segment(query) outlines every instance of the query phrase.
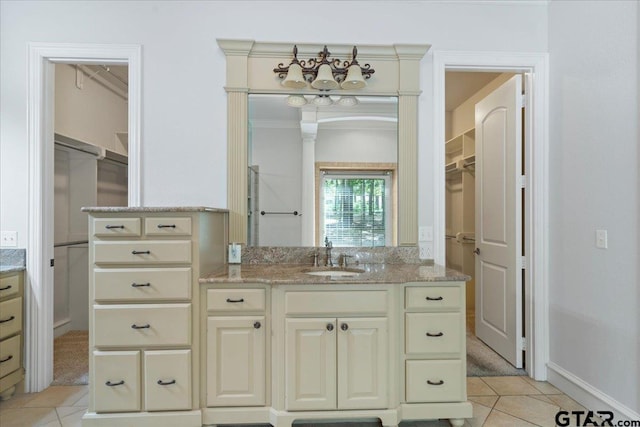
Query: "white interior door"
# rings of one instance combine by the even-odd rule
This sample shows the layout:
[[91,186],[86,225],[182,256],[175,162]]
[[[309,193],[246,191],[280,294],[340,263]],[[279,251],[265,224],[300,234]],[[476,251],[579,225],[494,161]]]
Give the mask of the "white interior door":
[[521,368],[523,361],[520,339],[522,335],[522,277],[520,265],[522,250],[522,191],[521,187],[522,141],[522,76],[516,75],[477,104],[475,109],[476,145],[476,225],[476,335],[517,368]]

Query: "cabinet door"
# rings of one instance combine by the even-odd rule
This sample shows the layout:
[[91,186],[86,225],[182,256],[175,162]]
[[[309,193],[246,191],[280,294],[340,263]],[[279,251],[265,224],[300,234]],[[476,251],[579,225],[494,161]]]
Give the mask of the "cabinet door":
[[338,320],[338,409],[369,409],[386,408],[388,404],[388,373],[387,318],[343,318]]
[[160,351],[144,351],[144,358],[145,410],[150,411],[177,410],[191,410],[191,350],[162,350]]
[[246,317],[209,317],[207,331],[207,406],[260,406],[265,404],[265,383],[266,379],[265,364],[265,318],[261,316],[248,316]]
[[93,351],[94,360],[93,367],[94,372],[93,401],[95,412],[118,412],[139,411],[141,394],[140,383],[140,351]]
[[309,319],[286,319],[286,353],[285,357],[286,373],[286,410],[318,410],[337,409],[336,380],[336,321],[333,317],[328,319],[316,318]]

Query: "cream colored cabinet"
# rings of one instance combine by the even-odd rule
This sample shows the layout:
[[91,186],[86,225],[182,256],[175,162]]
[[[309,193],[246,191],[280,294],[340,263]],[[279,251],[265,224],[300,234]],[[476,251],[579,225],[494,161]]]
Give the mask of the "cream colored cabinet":
[[406,403],[416,403],[462,402],[466,400],[466,356],[464,312],[464,292],[462,286],[417,286],[407,287],[405,291],[405,381]]
[[367,409],[387,407],[387,342],[386,338],[387,318],[327,318],[323,319],[286,319],[286,381],[287,410]]
[[5,273],[0,276],[0,400],[5,400],[11,398],[15,392],[16,385],[24,379],[24,371],[22,363],[23,353],[23,281],[24,275],[23,271]]
[[206,358],[206,376],[207,380],[206,393],[206,405],[210,407],[265,406],[266,399],[267,337],[269,337],[266,313],[267,296],[264,288],[232,288],[227,289],[205,289],[207,305]]
[[90,208],[89,228],[90,240],[90,371],[89,375],[90,397],[89,408],[83,419],[83,426],[126,425],[178,425],[188,427],[201,425],[199,370],[200,362],[199,277],[225,262],[227,212],[200,208],[173,210],[135,208]]

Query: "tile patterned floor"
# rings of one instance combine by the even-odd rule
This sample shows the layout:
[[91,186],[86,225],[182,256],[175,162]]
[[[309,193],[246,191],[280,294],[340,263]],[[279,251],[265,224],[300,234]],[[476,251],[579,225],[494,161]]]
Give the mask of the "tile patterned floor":
[[[555,426],[555,415],[560,409],[569,410],[584,409],[583,407],[547,382],[538,382],[526,377],[471,377],[467,379],[468,399],[472,403],[474,417],[466,421],[465,426],[472,427],[497,427],[502,426],[517,427],[542,426]],[[7,401],[0,402],[0,426],[5,427],[23,426],[72,427],[81,427],[81,418],[88,406],[88,386],[53,386],[40,393],[19,395]],[[449,422],[439,421],[406,423],[414,427],[435,427],[448,426]]]

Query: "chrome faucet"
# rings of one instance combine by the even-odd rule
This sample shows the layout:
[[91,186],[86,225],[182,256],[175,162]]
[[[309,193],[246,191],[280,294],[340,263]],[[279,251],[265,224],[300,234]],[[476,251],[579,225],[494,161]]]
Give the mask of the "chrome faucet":
[[333,267],[332,257],[332,253],[331,255],[333,245],[331,241],[327,239],[329,237],[325,237],[326,258],[325,262],[325,266],[329,266]]
[[319,253],[317,249],[312,255],[314,259],[313,262],[313,267],[319,267],[319,261],[318,263]]
[[352,258],[353,257],[352,255],[348,255],[343,253],[342,255],[341,253],[341,260],[340,267],[343,268],[348,268],[348,258]]

